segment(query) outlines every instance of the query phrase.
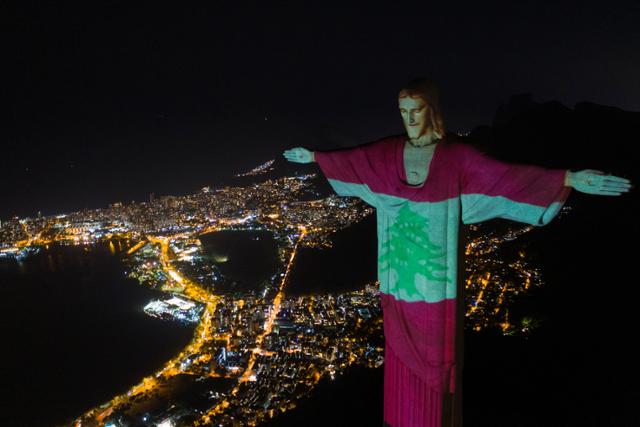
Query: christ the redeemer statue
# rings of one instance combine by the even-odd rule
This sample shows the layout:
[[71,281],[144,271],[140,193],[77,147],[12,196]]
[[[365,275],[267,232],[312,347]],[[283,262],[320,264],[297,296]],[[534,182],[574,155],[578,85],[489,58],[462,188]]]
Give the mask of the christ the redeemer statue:
[[538,226],[546,225],[557,215],[573,189],[589,194],[617,196],[630,190],[630,180],[590,169],[575,172],[565,169],[548,169],[537,166],[505,163],[489,157],[477,149],[445,135],[437,87],[431,80],[422,78],[413,80],[399,92],[398,102],[406,133],[347,149],[314,152],[301,147],[285,150],[284,157],[289,161],[301,163],[316,162],[338,196],[358,197],[377,210],[378,274],[385,338],[384,371],[384,425],[394,427],[458,427],[462,425],[462,344],[464,311],[462,293],[464,289],[459,261],[462,254],[459,235],[460,221],[465,225],[495,218],[504,218]]

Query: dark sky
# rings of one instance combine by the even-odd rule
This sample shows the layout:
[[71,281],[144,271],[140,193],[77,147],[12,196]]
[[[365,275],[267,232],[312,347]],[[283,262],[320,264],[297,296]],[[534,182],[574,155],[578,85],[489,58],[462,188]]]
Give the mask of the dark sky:
[[[70,199],[89,200],[81,180],[98,189],[108,184],[111,192],[107,201],[136,194],[190,192],[213,181],[216,176],[246,170],[294,145],[318,149],[353,145],[403,131],[396,100],[398,87],[416,75],[430,76],[440,85],[446,130],[465,131],[482,124],[490,124],[498,106],[515,94],[530,92],[537,103],[556,99],[571,108],[578,101],[588,101],[640,112],[640,2],[537,1],[475,2],[389,2],[383,7],[364,2],[358,5],[327,6],[325,2],[265,2],[253,7],[250,2],[214,1],[206,8],[182,2],[89,2],[73,6],[59,2],[18,2],[2,10],[11,23],[3,68],[8,69],[9,125],[2,130],[4,153],[1,165],[8,173],[10,188],[0,195],[10,203],[21,204],[30,193],[33,200],[28,211],[51,202],[40,198],[40,187],[53,179],[34,181],[31,175],[44,173],[55,180],[70,172],[56,190]],[[121,177],[105,184],[105,172]],[[29,193],[21,190],[22,181],[29,182]],[[123,186],[137,187],[137,191],[125,191]],[[93,182],[101,172],[102,183]]]

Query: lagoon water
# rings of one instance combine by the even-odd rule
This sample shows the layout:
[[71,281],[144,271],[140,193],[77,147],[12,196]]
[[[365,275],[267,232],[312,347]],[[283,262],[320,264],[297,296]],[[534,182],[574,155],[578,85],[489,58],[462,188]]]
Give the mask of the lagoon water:
[[[49,426],[62,424],[121,393],[158,369],[191,340],[194,326],[160,320],[146,315],[142,309],[148,301],[166,296],[162,292],[148,288],[125,276],[124,253],[136,242],[114,241],[85,246],[68,246],[54,245],[20,261],[4,259],[0,261],[0,284],[4,302],[0,317],[4,339],[3,351],[4,361],[0,368],[2,385],[0,425]],[[285,292],[289,296],[312,293],[341,292],[359,288],[375,276],[375,226],[370,217],[332,236],[335,248],[327,250],[302,249]],[[225,277],[236,283],[233,290],[247,290],[273,275],[277,268],[277,242],[269,231],[238,231],[228,230],[201,236],[206,254],[226,260],[218,265]]]
[[[375,215],[369,215],[358,223],[333,233],[330,237],[334,247],[321,249],[303,247],[299,249],[297,256],[284,291],[286,296],[294,297],[304,295],[346,292],[363,288],[365,284],[375,280],[377,276],[377,240]],[[263,230],[223,230],[200,236],[205,254],[210,261],[215,263],[227,280],[217,289],[222,292],[241,292],[258,288],[261,281],[269,279],[278,269],[277,250],[277,242],[271,232]]]
[[202,235],[198,238],[202,242],[204,254],[208,261],[216,265],[226,280],[215,288],[217,292],[225,293],[242,292],[257,289],[260,283],[267,280],[276,273],[278,267],[277,250],[277,243],[272,232],[265,230],[222,230]]
[[0,426],[49,426],[61,424],[122,392],[159,368],[191,340],[193,326],[159,320],[146,315],[142,309],[149,300],[163,296],[162,292],[144,287],[135,280],[125,277],[125,267],[121,262],[122,254],[128,249],[126,241],[114,242],[112,253],[108,243],[86,246],[52,246],[18,263],[14,260],[0,260],[0,288],[4,302],[0,315],[3,343],[1,371]]
[[377,248],[376,217],[373,213],[349,227],[338,231],[330,236],[333,246],[329,249],[303,248],[299,251],[294,267],[291,272],[290,280],[285,289],[285,295],[292,296],[347,292],[363,288],[368,283],[377,280]]

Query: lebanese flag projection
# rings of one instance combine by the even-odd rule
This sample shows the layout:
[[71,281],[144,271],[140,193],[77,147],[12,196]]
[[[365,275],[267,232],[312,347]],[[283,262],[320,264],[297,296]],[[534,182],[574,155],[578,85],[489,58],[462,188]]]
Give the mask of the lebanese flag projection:
[[462,364],[462,324],[464,317],[463,298],[456,298],[464,289],[460,257],[464,254],[459,234],[460,223],[469,224],[496,218],[503,218],[539,226],[547,224],[558,214],[572,190],[563,184],[567,169],[549,169],[531,165],[511,164],[493,159],[472,146],[445,137],[434,145],[425,183],[415,186],[407,182],[404,160],[405,135],[388,137],[352,148],[314,153],[315,159],[334,191],[340,196],[357,197],[376,208],[378,247],[378,275],[385,336],[384,409],[385,422],[391,426],[440,426],[456,414],[446,415],[448,402],[457,401],[457,418],[461,418],[460,391]]

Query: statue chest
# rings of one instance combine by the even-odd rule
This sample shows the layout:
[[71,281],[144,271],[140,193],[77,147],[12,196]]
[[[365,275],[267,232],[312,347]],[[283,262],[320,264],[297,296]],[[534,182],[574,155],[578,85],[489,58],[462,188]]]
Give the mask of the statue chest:
[[420,185],[426,180],[428,173],[430,164],[433,154],[433,146],[429,146],[422,148],[417,148],[407,145],[404,149],[404,165],[406,174],[407,182],[412,185]]

